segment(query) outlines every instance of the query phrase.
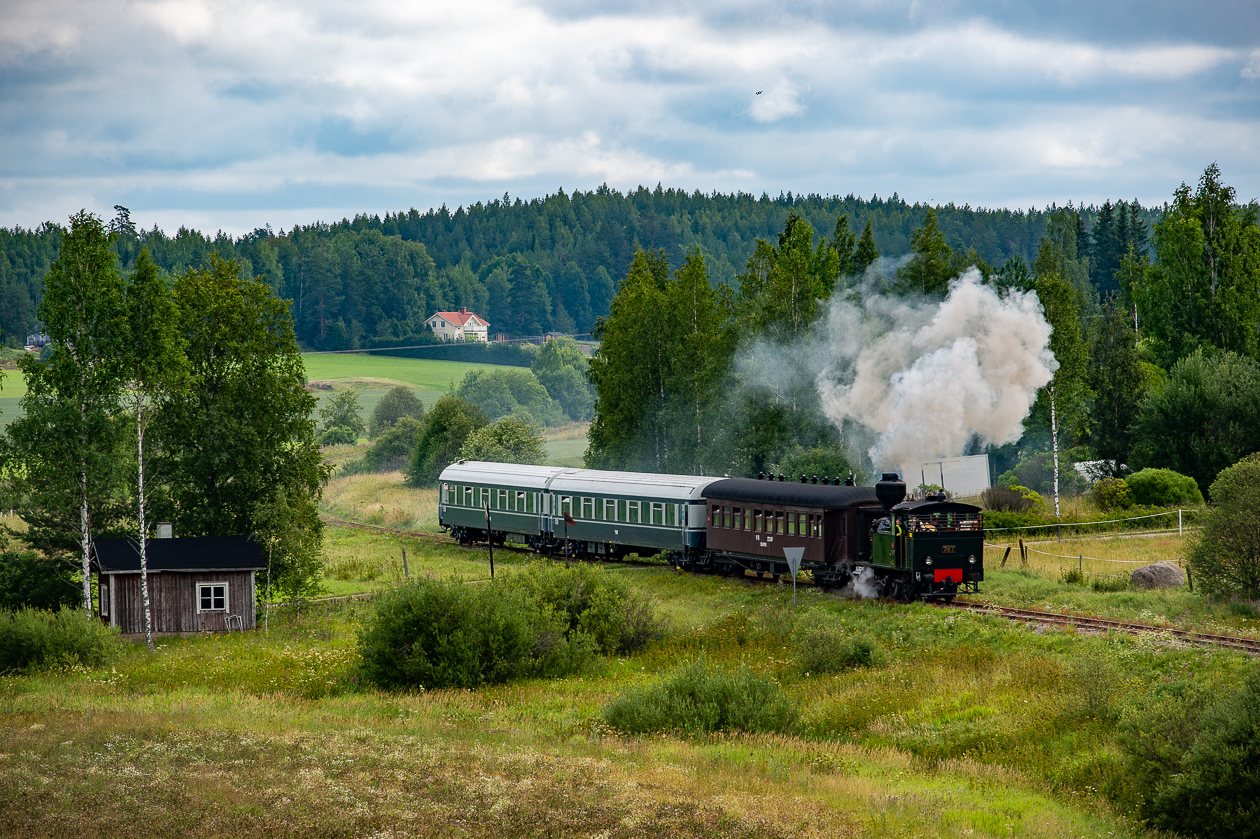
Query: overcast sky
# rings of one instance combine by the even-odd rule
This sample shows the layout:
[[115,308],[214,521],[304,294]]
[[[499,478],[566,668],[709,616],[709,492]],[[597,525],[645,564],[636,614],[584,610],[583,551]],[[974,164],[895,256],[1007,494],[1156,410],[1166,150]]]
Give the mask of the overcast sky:
[[1260,4],[1252,0],[1089,2],[1082,0],[913,2],[634,2],[467,0],[451,3],[169,0],[165,2],[5,0],[0,5],[0,226],[35,226],[85,207],[107,217],[122,203],[144,227],[222,229],[232,233],[373,213],[581,189],[661,184],[691,190],[898,194],[910,201],[1016,207],[1123,198],[1158,204],[1215,160],[1242,200],[1260,197]]

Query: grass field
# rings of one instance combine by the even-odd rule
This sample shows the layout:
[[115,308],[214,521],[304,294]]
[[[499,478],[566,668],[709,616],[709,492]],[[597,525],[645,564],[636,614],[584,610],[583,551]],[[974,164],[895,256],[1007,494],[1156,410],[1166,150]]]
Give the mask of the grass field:
[[[271,632],[161,640],[153,657],[136,644],[113,666],[93,670],[79,667],[0,677],[0,824],[13,836],[184,836],[197,829],[219,835],[645,837],[1139,837],[1148,836],[1102,795],[1121,770],[1114,723],[1126,705],[1158,681],[1189,670],[1223,687],[1236,683],[1248,662],[1236,654],[1177,649],[1157,639],[1031,631],[991,617],[873,601],[848,601],[804,590],[793,609],[790,588],[679,574],[664,568],[620,567],[605,571],[652,600],[671,628],[666,639],[639,654],[608,659],[582,675],[461,691],[378,692],[357,683],[355,637],[372,604],[313,605],[273,615]],[[783,734],[633,737],[616,735],[600,718],[605,703],[629,688],[649,683],[701,654],[715,668],[746,668],[773,677],[800,708],[800,724]],[[486,578],[482,555],[333,527],[329,534],[329,580],[380,588],[397,584],[405,545],[411,573]],[[825,618],[876,639],[883,666],[831,675],[806,674],[796,666],[790,638],[793,627]],[[512,574],[522,560],[505,554],[497,563],[501,574]]]

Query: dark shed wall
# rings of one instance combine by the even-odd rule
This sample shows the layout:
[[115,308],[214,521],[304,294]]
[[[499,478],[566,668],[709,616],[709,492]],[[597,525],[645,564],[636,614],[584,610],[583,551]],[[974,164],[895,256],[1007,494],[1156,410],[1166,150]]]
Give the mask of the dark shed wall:
[[[154,633],[192,633],[202,631],[222,631],[226,629],[226,615],[241,615],[243,629],[256,628],[252,571],[194,572],[150,572],[148,576]],[[123,634],[144,633],[144,617],[139,574],[111,574],[110,581],[114,587],[114,623]],[[228,607],[226,611],[197,612],[197,584],[226,582],[228,586]]]

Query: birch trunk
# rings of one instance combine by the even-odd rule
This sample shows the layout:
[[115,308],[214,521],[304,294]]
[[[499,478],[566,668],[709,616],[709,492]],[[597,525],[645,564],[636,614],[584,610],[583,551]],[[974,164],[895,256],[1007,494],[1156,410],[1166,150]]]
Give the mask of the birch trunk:
[[155,652],[152,632],[152,614],[147,575],[147,549],[144,453],[143,443],[144,439],[143,404],[142,395],[136,395],[138,486],[138,514],[142,604],[145,622],[145,639],[149,653]]

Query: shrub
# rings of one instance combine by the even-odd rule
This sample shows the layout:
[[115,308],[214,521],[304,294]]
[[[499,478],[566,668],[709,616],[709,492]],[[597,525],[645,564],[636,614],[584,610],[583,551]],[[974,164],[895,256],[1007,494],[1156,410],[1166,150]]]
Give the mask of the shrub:
[[1107,511],[1125,509],[1131,506],[1133,502],[1132,493],[1126,481],[1121,478],[1109,477],[1098,480],[1091,491],[1091,498],[1100,509]]
[[1260,759],[1260,672],[1253,668],[1236,693],[1209,705],[1207,692],[1184,684],[1163,685],[1122,720],[1120,742],[1128,761],[1128,797],[1136,801],[1139,814],[1153,827],[1182,835],[1205,837],[1260,837],[1260,777],[1254,769]]
[[1260,454],[1255,454],[1222,471],[1211,486],[1210,493],[1214,507],[1202,516],[1199,532],[1188,553],[1188,563],[1196,581],[1206,592],[1225,595],[1239,595],[1249,599],[1260,598]]
[[357,396],[352,390],[335,392],[328,396],[320,410],[321,430],[324,434],[335,429],[344,428],[352,435],[351,443],[367,430],[361,416],[361,408]]
[[86,615],[80,609],[64,607],[56,612],[38,609],[0,610],[0,671],[23,670],[34,668],[74,665],[99,666],[115,659],[123,644],[117,631]]
[[435,484],[442,470],[459,456],[459,451],[470,434],[488,424],[485,413],[478,407],[449,394],[442,396],[427,415],[414,450],[407,476],[407,485],[412,486],[431,486]]
[[459,457],[470,460],[541,465],[547,456],[546,446],[542,436],[524,418],[509,416],[500,419],[491,425],[485,426],[470,433],[460,450]]
[[393,388],[384,395],[374,408],[369,418],[368,426],[369,436],[374,439],[393,427],[401,418],[408,417],[417,421],[422,419],[424,414],[424,406],[409,387],[400,385]]
[[803,674],[828,674],[850,669],[877,667],[884,663],[884,655],[873,637],[865,633],[854,634],[834,622],[816,619],[798,626],[792,634],[792,644],[796,653],[797,665]]
[[1125,482],[1130,490],[1135,503],[1147,506],[1171,506],[1179,504],[1202,504],[1203,497],[1194,479],[1169,469],[1155,468],[1146,468],[1128,477]]
[[395,420],[393,424],[382,432],[364,454],[361,471],[388,471],[404,468],[409,462],[421,434],[422,426],[418,420],[410,416],[402,416]]
[[801,475],[845,479],[852,472],[860,476],[860,469],[855,469],[839,446],[826,446],[820,445],[807,449],[799,446],[782,460],[778,470],[784,473],[791,480],[795,480]]
[[567,422],[568,418],[559,402],[552,398],[532,371],[512,368],[488,369],[476,368],[467,372],[454,393],[455,396],[481,408],[489,420],[493,421],[509,415],[527,413],[544,426],[555,426]]
[[71,607],[81,602],[82,588],[76,577],[76,567],[59,556],[49,557],[31,550],[17,551],[0,551],[0,609],[16,610],[26,607],[38,609],[54,610],[64,606]]
[[335,426],[324,431],[318,436],[317,441],[321,446],[343,445],[347,444],[352,445],[357,442],[358,437],[354,430],[344,426]]
[[601,569],[587,565],[563,566],[549,561],[539,561],[530,564],[524,571],[507,578],[507,586],[524,590],[530,598],[560,618],[568,633],[581,632],[590,637],[603,653],[635,652],[664,635],[664,625],[656,618],[650,602],[628,591],[622,582]]
[[1015,488],[998,486],[987,489],[981,495],[982,504],[986,510],[1002,512],[1021,513],[1027,512],[1032,509],[1034,502]]
[[528,596],[524,587],[499,584],[469,585],[457,579],[443,580],[425,578],[410,582],[384,596],[359,635],[360,670],[367,680],[383,688],[472,688],[532,676],[554,676],[583,670],[592,664],[595,644],[584,632],[570,632],[559,617]]
[[632,734],[645,734],[655,732],[676,732],[686,734],[701,734],[730,730],[754,733],[788,732],[795,726],[800,713],[797,706],[772,679],[754,674],[745,668],[733,672],[711,669],[702,656],[654,684],[643,688],[627,691],[614,699],[604,708],[604,720],[617,731]]

